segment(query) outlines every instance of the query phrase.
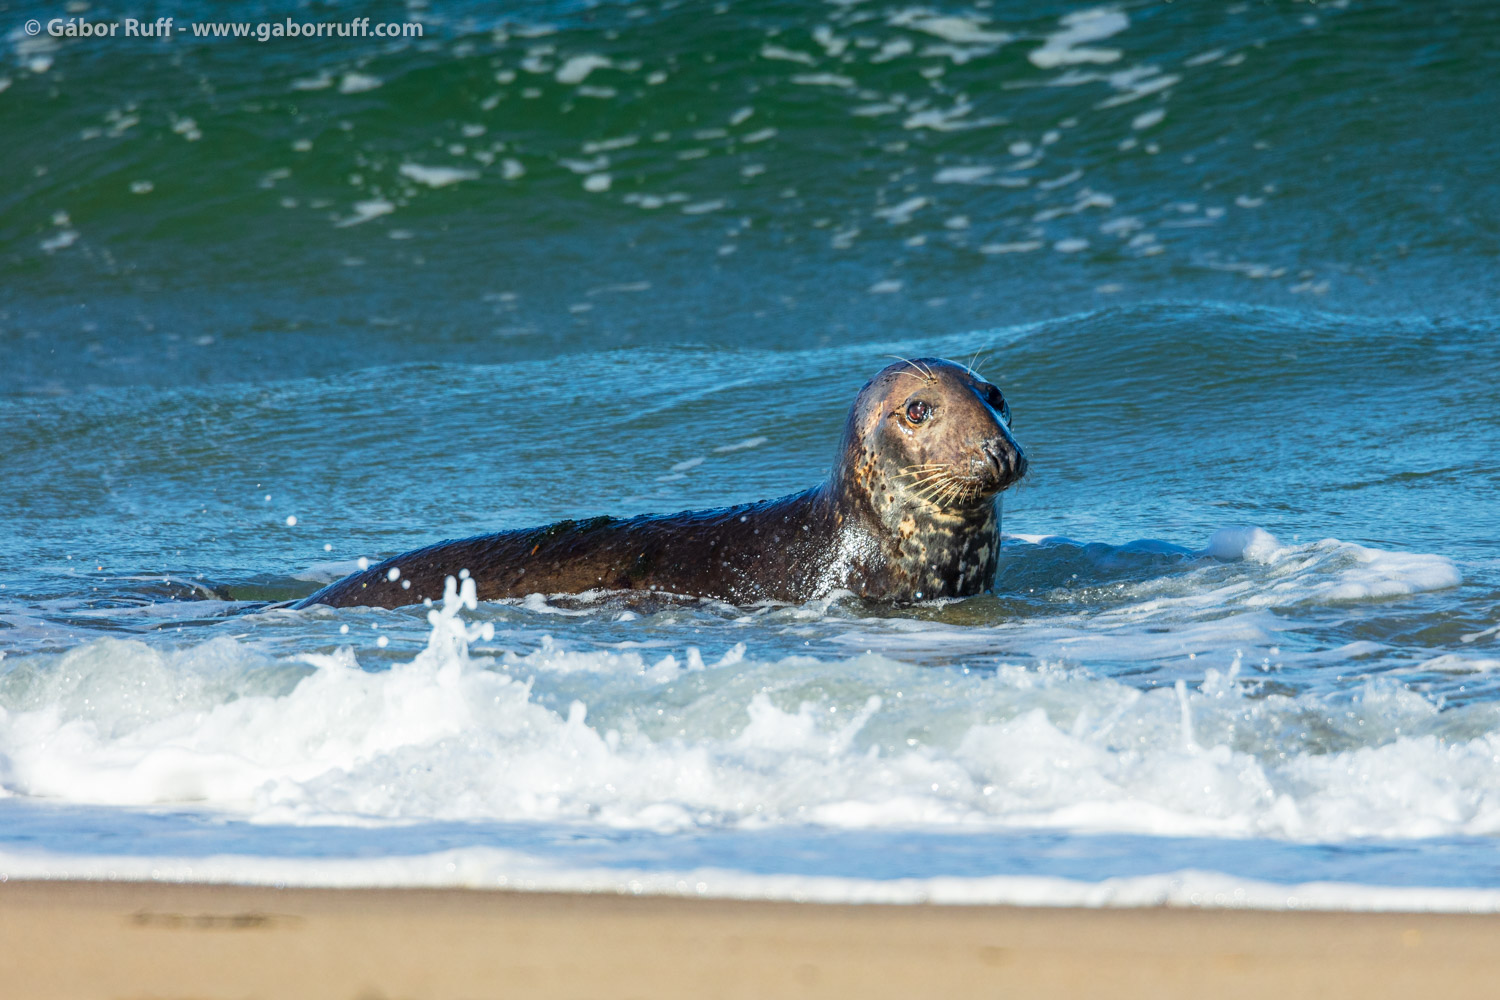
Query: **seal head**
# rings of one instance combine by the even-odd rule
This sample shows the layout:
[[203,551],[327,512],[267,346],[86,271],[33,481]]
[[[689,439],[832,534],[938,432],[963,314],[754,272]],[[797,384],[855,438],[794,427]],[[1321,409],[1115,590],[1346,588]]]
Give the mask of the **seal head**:
[[831,488],[855,508],[857,528],[878,544],[879,553],[867,551],[855,563],[851,589],[865,596],[891,601],[973,595],[993,584],[1000,542],[998,494],[1026,474],[1027,459],[1011,431],[1011,412],[1001,390],[967,367],[937,358],[917,358],[888,366],[863,386],[850,411]]

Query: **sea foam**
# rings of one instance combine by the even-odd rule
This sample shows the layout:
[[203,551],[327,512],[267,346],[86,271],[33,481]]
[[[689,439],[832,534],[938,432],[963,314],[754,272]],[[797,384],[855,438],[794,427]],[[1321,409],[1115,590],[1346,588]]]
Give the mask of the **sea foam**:
[[[1326,840],[1500,833],[1500,720],[1456,715],[1393,681],[1371,678],[1352,696],[1266,693],[1242,674],[1239,659],[1206,669],[1200,682],[1144,690],[1075,666],[998,661],[988,670],[933,669],[873,651],[839,660],[802,656],[760,658],[740,644],[712,662],[696,650],[576,649],[547,639],[528,652],[498,649],[492,622],[466,626],[461,614],[477,610],[471,580],[429,613],[428,643],[415,657],[383,669],[366,669],[352,647],[278,658],[227,636],[173,650],[131,640],[99,639],[62,654],[21,658],[0,677],[0,784],[12,795],[114,805],[199,804],[265,822],[302,823],[442,820],[574,822],[659,830],[761,828],[811,823],[834,828],[1033,828]],[[1260,583],[1272,593],[1299,572],[1331,574],[1327,587],[1301,587],[1306,599],[1343,600],[1341,587],[1372,589],[1367,574],[1416,586],[1447,581],[1438,566],[1338,543],[1282,548],[1253,531],[1238,542],[1218,535],[1208,548],[1222,558],[1237,551],[1289,570]],[[910,625],[884,637],[898,656],[904,639],[939,644],[945,630]],[[1104,641],[1127,641],[1121,633],[1105,616]],[[1174,555],[1136,546],[1151,559]],[[1147,627],[1137,641],[1158,641]]]

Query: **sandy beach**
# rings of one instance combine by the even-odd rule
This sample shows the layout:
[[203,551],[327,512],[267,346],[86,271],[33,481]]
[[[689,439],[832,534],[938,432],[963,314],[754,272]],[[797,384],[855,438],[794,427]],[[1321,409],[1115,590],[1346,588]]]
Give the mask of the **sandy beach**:
[[1429,914],[1279,912],[1172,909],[1095,910],[1003,907],[840,905],[454,890],[338,890],[84,882],[11,882],[0,886],[0,982],[13,998],[342,998],[609,997],[630,998],[1021,996],[1028,997],[1299,997],[1493,996],[1500,977],[1500,917]]

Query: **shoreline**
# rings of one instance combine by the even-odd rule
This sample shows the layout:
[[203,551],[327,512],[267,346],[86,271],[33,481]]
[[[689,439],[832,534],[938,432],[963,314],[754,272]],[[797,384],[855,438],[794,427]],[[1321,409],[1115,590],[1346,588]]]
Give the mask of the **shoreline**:
[[842,904],[461,889],[272,888],[248,885],[17,880],[0,884],[0,979],[9,995],[36,1000],[66,997],[454,998],[483,996],[695,998],[793,996],[906,997],[1009,992],[1028,997],[1092,996],[1102,989],[1119,998],[1238,997],[1404,996],[1420,990],[1447,996],[1492,996],[1500,977],[1500,915],[1175,908],[1081,908],[904,904]]

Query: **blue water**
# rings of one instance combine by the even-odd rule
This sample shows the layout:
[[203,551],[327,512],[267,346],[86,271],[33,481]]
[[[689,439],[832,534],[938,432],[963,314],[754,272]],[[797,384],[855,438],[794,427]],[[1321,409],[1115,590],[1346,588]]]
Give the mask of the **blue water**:
[[[962,881],[962,898],[1020,898],[993,879],[1178,881],[1187,869],[1249,884],[1500,890],[1492,849],[1500,824],[1500,420],[1494,106],[1500,17],[1489,4],[989,5],[944,9],[801,3],[387,6],[359,13],[424,23],[421,41],[59,40],[8,30],[0,58],[0,607],[0,873],[485,884],[547,872],[548,885],[624,887],[654,874],[733,894],[796,894],[795,885]],[[1003,499],[1006,546],[993,595],[899,609],[837,599],[797,608],[532,597],[429,620],[426,610],[261,611],[376,558],[439,539],[572,517],[717,506],[804,489],[826,473],[852,395],[894,353],[970,360],[1010,398],[1032,473]],[[270,4],[235,8],[246,21],[356,16]],[[11,3],[4,25],[57,12]],[[192,3],[177,18],[224,16]]]

